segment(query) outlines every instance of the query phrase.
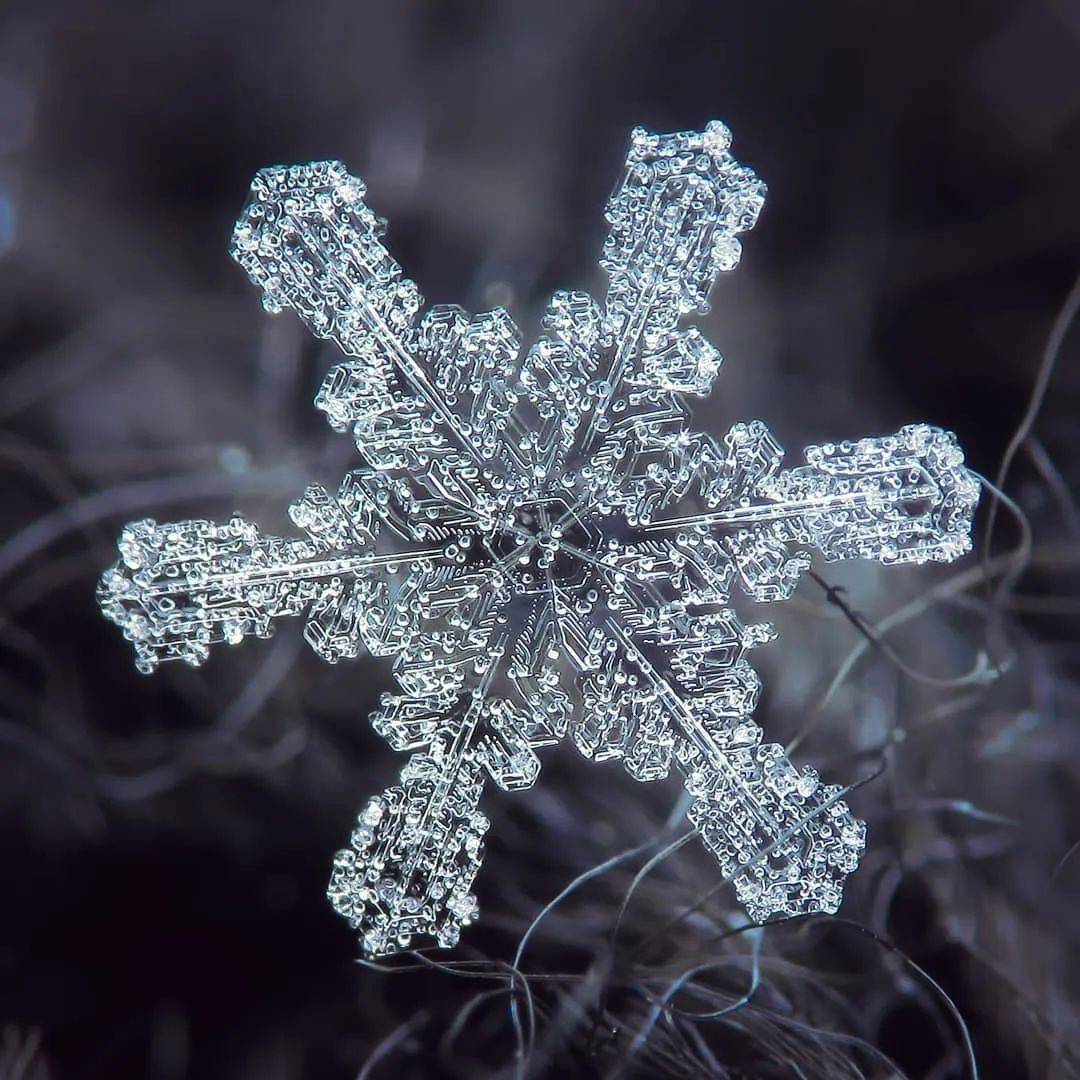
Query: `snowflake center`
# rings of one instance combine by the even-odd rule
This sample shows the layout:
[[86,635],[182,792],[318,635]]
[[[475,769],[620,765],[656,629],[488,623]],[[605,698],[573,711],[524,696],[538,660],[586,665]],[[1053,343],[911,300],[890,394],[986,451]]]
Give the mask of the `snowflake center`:
[[505,518],[502,527],[487,538],[486,546],[493,560],[511,574],[518,592],[547,591],[555,585],[561,588],[577,587],[584,584],[592,562],[599,560],[599,533],[590,528],[560,497],[521,504]]

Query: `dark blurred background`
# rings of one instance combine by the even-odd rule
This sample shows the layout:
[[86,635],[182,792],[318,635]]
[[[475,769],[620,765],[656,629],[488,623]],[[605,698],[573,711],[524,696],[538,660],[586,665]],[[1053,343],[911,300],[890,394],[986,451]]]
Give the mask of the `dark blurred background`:
[[[330,859],[366,796],[390,783],[400,764],[365,722],[389,665],[364,660],[330,669],[302,646],[298,627],[217,655],[203,668],[136,676],[129,648],[97,612],[92,590],[125,520],[244,513],[271,528],[310,479],[334,483],[352,454],[309,404],[332,355],[289,316],[268,317],[225,247],[253,171],[264,165],[338,156],[369,183],[369,204],[391,219],[390,247],[431,302],[509,306],[529,336],[552,288],[596,286],[603,206],[635,123],[666,132],[722,118],[734,129],[736,154],[769,182],[770,201],[738,271],[720,283],[705,329],[728,361],[698,423],[718,433],[735,420],[761,416],[794,456],[810,441],[882,432],[922,419],[956,430],[974,469],[993,477],[1034,388],[1046,339],[1080,268],[1080,9],[1066,1],[960,0],[951,3],[513,2],[428,3],[72,2],[3,5],[0,37],[0,1077],[262,1078],[520,1075],[505,967],[528,923],[577,876],[636,844],[655,845],[586,882],[539,923],[524,957],[536,1015],[529,1071],[546,1076],[959,1077],[970,1075],[968,1036],[985,1077],[1068,1077],[1080,1073],[1077,989],[1080,804],[1077,339],[1066,335],[1042,406],[1005,483],[1034,539],[1025,559],[1017,514],[1004,509],[976,558],[926,569],[819,568],[871,623],[904,609],[883,650],[872,648],[811,579],[776,618],[782,639],[754,657],[767,684],[758,718],[774,740],[809,729],[796,754],[842,784],[885,769],[850,799],[871,825],[870,848],[840,914],[741,934],[738,906],[696,841],[660,861],[634,890],[614,944],[611,930],[637,870],[679,832],[663,828],[681,793],[677,780],[646,786],[559,749],[533,792],[487,799],[494,824],[479,889],[483,919],[445,961],[478,961],[471,969],[374,972],[356,963],[356,942],[322,897]],[[650,1004],[683,976],[667,1012]]]

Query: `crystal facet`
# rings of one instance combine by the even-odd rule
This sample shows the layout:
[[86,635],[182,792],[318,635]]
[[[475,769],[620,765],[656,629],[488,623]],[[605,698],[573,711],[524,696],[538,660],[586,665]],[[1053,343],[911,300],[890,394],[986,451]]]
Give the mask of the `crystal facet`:
[[603,305],[584,292],[557,292],[547,307],[541,339],[523,352],[517,326],[501,307],[472,317],[456,306],[435,306],[420,315],[423,299],[381,242],[381,224],[364,203],[365,186],[336,161],[261,170],[235,230],[231,251],[275,312],[288,308],[345,354],[324,379],[314,401],[336,431],[351,432],[363,461],[333,493],[312,484],[289,509],[301,538],[266,536],[247,520],[132,523],[120,535],[120,562],[102,576],[101,608],[124,632],[144,673],[168,659],[202,664],[213,644],[269,635],[279,616],[301,616],[306,640],[329,663],[361,653],[393,657],[398,692],[384,695],[371,723],[395,750],[412,752],[396,784],[365,804],[347,847],[334,858],[328,898],[358,931],[365,952],[378,956],[429,939],[450,947],[478,911],[471,891],[489,822],[478,807],[486,778],[506,789],[528,788],[539,776],[539,749],[568,737],[588,759],[621,761],[634,779],[651,782],[679,769],[692,800],[688,815],[753,919],[838,909],[844,877],[856,868],[867,834],[834,787],[792,764],[751,719],[760,685],[746,654],[774,636],[768,623],[744,625],[730,605],[736,587],[757,603],[788,598],[815,550],[826,559],[864,558],[889,563],[951,560],[967,552],[978,487],[952,434],[921,423],[887,436],[807,448],[804,465],[782,470],[782,449],[762,422],[737,423],[721,440],[692,430],[686,397],[708,395],[723,358],[684,316],[704,313],[718,273],[733,269],[765,198],[764,184],[730,155],[730,132],[716,121],[703,131],[661,135],[635,129],[621,181],[606,208],[609,231],[600,261],[610,280]]

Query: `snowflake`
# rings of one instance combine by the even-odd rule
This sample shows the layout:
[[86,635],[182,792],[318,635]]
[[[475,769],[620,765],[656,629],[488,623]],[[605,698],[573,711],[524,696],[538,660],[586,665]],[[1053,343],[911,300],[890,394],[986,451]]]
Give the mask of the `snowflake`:
[[304,616],[304,636],[320,657],[392,656],[398,692],[383,695],[371,723],[396,751],[413,751],[396,784],[369,800],[334,865],[327,895],[373,956],[413,945],[421,934],[449,947],[478,912],[472,890],[488,823],[478,804],[486,778],[508,790],[531,787],[539,773],[538,749],[567,737],[590,760],[619,759],[637,781],[659,781],[675,764],[690,795],[689,817],[753,919],[838,909],[844,877],[856,868],[867,834],[833,785],[822,785],[812,767],[796,768],[751,719],[760,684],[745,655],[774,636],[769,623],[743,625],[729,604],[734,586],[761,603],[789,598],[815,549],[827,559],[872,558],[884,563],[948,561],[966,552],[978,488],[951,433],[919,424],[884,437],[810,447],[803,466],[781,470],[782,449],[761,421],[735,424],[722,440],[691,430],[686,398],[707,396],[723,358],[697,329],[679,326],[685,314],[704,314],[715,278],[740,260],[739,235],[754,226],[766,193],[760,179],[731,156],[729,130],[715,121],[705,131],[660,135],[634,130],[622,179],[606,208],[610,229],[600,261],[610,280],[603,306],[583,291],[557,291],[545,312],[541,339],[523,353],[518,328],[502,307],[471,318],[458,306],[435,306],[419,317],[423,300],[381,242],[382,224],[364,204],[365,186],[336,161],[261,170],[235,230],[231,253],[259,287],[270,312],[292,307],[315,334],[334,341],[345,357],[328,373],[314,401],[337,431],[351,432],[366,465],[347,474],[335,495],[314,484],[289,509],[302,538],[267,536],[247,520],[130,523],[118,542],[122,560],[101,579],[100,605],[134,646],[141,672],[174,658],[200,665],[214,643],[269,636],[279,616]]

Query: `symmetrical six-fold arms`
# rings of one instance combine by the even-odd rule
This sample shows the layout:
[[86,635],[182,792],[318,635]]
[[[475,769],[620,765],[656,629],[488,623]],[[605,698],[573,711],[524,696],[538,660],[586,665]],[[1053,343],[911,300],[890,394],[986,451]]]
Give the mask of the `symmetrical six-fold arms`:
[[302,539],[264,536],[246,520],[132,523],[120,537],[121,561],[101,579],[101,605],[134,645],[140,671],[172,658],[201,664],[213,643],[269,635],[278,616],[303,615],[305,638],[328,662],[358,655],[392,656],[400,692],[385,695],[371,722],[395,749],[413,751],[396,784],[367,802],[347,847],[336,856],[328,893],[336,909],[354,923],[370,956],[413,945],[421,934],[451,946],[477,912],[472,890],[488,822],[477,807],[486,776],[507,790],[532,786],[540,770],[536,750],[568,736],[587,758],[621,760],[634,779],[655,781],[676,764],[692,797],[689,816],[752,918],[836,909],[865,842],[865,827],[812,769],[797,770],[751,719],[759,684],[744,654],[773,636],[769,624],[743,625],[729,605],[734,586],[761,603],[788,597],[815,549],[827,559],[870,558],[886,563],[950,560],[966,552],[978,489],[951,434],[923,424],[890,436],[808,448],[805,466],[781,470],[781,449],[761,422],[736,424],[721,441],[691,430],[686,397],[708,395],[722,357],[683,316],[703,312],[719,271],[733,269],[764,200],[764,185],[730,155],[728,129],[713,122],[702,133],[633,134],[624,175],[606,209],[610,230],[600,261],[610,280],[603,306],[583,292],[558,292],[549,303],[542,338],[524,353],[511,316],[501,308],[471,318],[458,307],[436,306],[420,317],[421,296],[386,250],[360,181],[335,162],[262,170],[235,230],[232,253],[262,291],[268,310],[292,308],[315,333],[335,342],[346,356],[327,375],[315,400],[335,430],[352,432],[365,466],[347,474],[336,495],[312,485],[290,509]]

